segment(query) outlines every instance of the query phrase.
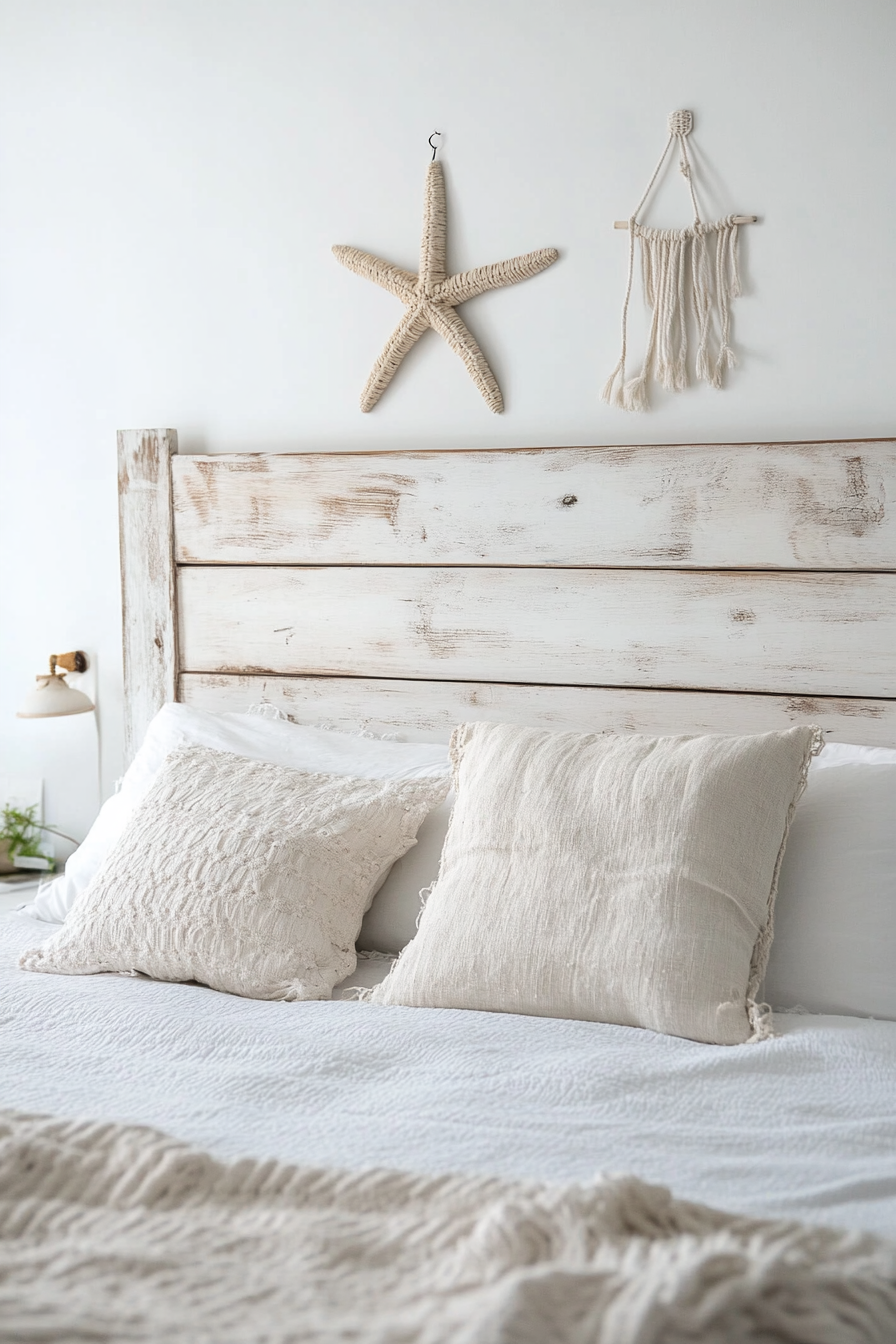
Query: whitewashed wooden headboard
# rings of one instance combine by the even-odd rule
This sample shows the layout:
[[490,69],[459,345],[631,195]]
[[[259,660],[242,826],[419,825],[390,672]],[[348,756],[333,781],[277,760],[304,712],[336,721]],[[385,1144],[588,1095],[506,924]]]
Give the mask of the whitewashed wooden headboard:
[[129,760],[158,706],[172,698],[211,709],[241,709],[267,699],[303,722],[357,723],[418,737],[447,736],[454,722],[472,718],[505,719],[559,728],[659,732],[757,732],[815,720],[832,739],[896,746],[896,441],[355,453],[178,455],[174,430],[144,430],[119,434],[127,747]]

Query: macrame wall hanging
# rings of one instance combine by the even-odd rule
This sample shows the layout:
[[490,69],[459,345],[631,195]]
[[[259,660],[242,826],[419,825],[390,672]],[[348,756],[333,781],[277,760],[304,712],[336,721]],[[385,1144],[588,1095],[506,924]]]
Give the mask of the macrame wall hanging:
[[[696,336],[695,375],[717,388],[722,387],[724,370],[737,363],[730,342],[730,301],[741,293],[738,265],[738,225],[755,222],[756,216],[730,215],[710,223],[702,221],[686,141],[693,127],[692,112],[680,109],[669,116],[669,138],[644,194],[628,220],[615,222],[615,228],[629,230],[628,276],[622,315],[622,346],[620,358],[602,393],[602,400],[627,410],[642,411],[649,408],[648,383],[651,373],[666,390],[681,391],[688,385],[688,323],[691,319]],[[666,230],[645,227],[637,219],[658,178],[673,142],[678,143],[680,171],[688,182],[695,223],[686,229]],[[639,244],[645,301],[652,312],[643,366],[635,378],[626,379],[628,309],[632,290],[636,238]]]
[[503,395],[480,348],[456,310],[459,304],[491,289],[514,284],[538,274],[559,258],[557,249],[547,248],[448,277],[446,270],[446,237],[447,221],[445,187],[441,163],[436,161],[436,148],[429,137],[432,159],[427,168],[419,274],[415,274],[356,248],[336,244],[332,250],[342,264],[360,276],[372,280],[402,300],[407,310],[374,366],[361,397],[361,411],[370,412],[394,377],[405,355],[429,327],[433,328],[463,360],[471,377],[492,411],[503,412]]

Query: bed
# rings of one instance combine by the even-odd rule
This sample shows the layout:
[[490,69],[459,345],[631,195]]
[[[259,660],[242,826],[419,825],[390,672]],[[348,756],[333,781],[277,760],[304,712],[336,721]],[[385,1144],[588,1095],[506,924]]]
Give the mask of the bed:
[[[833,742],[896,747],[896,520],[896,446],[893,441],[437,452],[178,455],[174,431],[123,432],[119,442],[127,745],[132,758],[159,706],[172,701],[219,713],[264,703],[307,725],[443,743],[457,722],[477,720],[606,733],[760,733],[812,722]],[[758,1047],[709,1046],[638,1028],[501,1013],[397,1007],[347,1001],[289,1004],[251,1001],[204,988],[112,976],[26,976],[17,955],[48,932],[25,908],[2,920],[3,1106],[32,1115],[152,1127],[224,1161],[243,1158],[363,1172],[378,1168],[549,1183],[588,1182],[597,1171],[628,1172],[688,1200],[751,1218],[793,1220],[896,1239],[896,1022],[798,1012],[775,1015],[775,1037]],[[373,984],[390,964],[368,956],[346,984]],[[877,1333],[851,1337],[885,1339],[892,1320],[880,1306]],[[632,1331],[587,1338],[666,1338]],[[524,1338],[495,1328],[475,1339]],[[401,1338],[429,1338],[420,1324]]]

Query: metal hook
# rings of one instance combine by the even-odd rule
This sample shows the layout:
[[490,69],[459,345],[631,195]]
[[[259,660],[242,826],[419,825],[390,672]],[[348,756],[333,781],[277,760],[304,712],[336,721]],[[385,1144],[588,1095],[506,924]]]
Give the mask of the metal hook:
[[427,141],[432,149],[432,162],[435,162],[436,158],[437,146],[433,145],[433,136],[437,136],[442,137],[442,132],[434,131]]

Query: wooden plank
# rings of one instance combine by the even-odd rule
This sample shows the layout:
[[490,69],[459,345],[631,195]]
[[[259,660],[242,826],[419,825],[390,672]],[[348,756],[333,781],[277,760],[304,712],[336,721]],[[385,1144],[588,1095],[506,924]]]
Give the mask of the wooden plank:
[[615,570],[356,568],[181,567],[178,572],[182,671],[264,672],[562,684],[606,685],[886,697],[896,695],[896,575]]
[[175,430],[135,431],[118,433],[119,504],[125,701],[125,765],[130,764],[152,717],[165,702],[176,699],[177,652],[173,547],[173,523],[169,463],[178,446]]
[[669,446],[344,454],[182,456],[172,460],[177,560],[183,563],[622,566],[703,568],[894,569],[896,558],[896,440],[825,443]]
[[360,728],[377,733],[398,733],[404,740],[447,741],[456,722],[475,720],[513,722],[563,731],[638,732],[649,734],[709,733],[756,734],[808,723],[819,724],[829,740],[896,748],[896,700],[729,694],[567,686],[523,686],[489,683],[404,681],[391,679],[240,676],[185,674],[180,678],[180,699],[192,706],[216,712],[243,711],[255,703],[277,704],[297,722],[329,725],[349,731]]

